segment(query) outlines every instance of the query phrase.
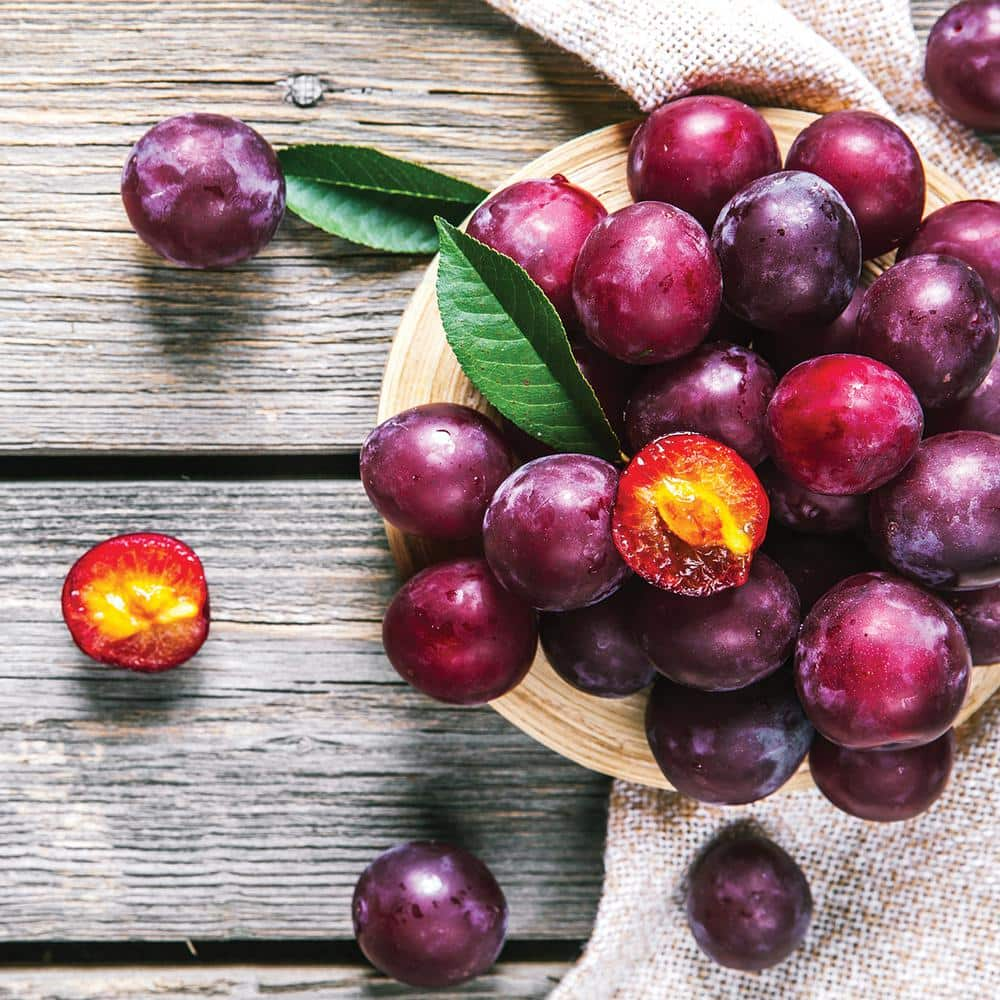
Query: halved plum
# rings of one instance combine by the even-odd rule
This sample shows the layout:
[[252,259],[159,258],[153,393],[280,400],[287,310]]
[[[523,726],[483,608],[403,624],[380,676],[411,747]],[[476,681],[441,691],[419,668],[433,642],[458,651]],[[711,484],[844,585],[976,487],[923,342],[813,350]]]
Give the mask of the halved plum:
[[204,642],[209,630],[209,605],[207,585],[201,561],[191,548],[173,537],[155,533],[133,533],[113,537],[92,548],[76,562],[65,579],[62,595],[63,617],[75,642],[86,655],[101,663],[138,671],[155,672],[178,666],[193,656]]
[[763,541],[769,514],[768,497],[750,465],[731,448],[697,433],[676,433],[659,438],[638,451],[620,478],[612,526],[614,541],[625,562],[640,576],[657,587],[687,596],[703,596],[746,583],[753,555]]

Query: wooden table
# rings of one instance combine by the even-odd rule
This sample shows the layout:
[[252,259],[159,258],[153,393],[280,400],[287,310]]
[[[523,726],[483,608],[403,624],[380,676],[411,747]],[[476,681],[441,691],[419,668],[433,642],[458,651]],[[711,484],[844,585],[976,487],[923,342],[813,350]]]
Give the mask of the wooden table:
[[[245,118],[275,143],[334,140],[374,144],[491,186],[521,163],[564,139],[635,114],[630,102],[581,64],[507,22],[477,0],[212,0],[60,2],[0,0],[0,447],[2,466],[0,617],[4,645],[0,697],[0,998],[287,997],[396,996],[399,991],[366,968],[351,939],[349,898],[359,870],[386,845],[417,837],[453,838],[479,853],[495,869],[511,903],[511,942],[496,972],[456,996],[544,996],[588,936],[598,897],[607,781],[544,751],[488,710],[454,710],[429,702],[398,681],[382,654],[378,623],[395,583],[381,528],[357,481],[357,450],[372,421],[387,345],[426,260],[382,255],[338,241],[289,218],[273,246],[252,263],[224,273],[181,272],[153,257],[130,232],[118,198],[118,173],[129,146],[152,122],[187,109],[209,109]],[[178,533],[203,555],[212,588],[213,635],[198,660],[164,677],[127,676],[90,666],[72,647],[59,616],[58,587],[73,558],[105,535],[146,528]],[[308,110],[285,103],[275,82],[295,71],[317,73],[331,84],[324,102]],[[925,31],[944,2],[915,2],[917,24]]]

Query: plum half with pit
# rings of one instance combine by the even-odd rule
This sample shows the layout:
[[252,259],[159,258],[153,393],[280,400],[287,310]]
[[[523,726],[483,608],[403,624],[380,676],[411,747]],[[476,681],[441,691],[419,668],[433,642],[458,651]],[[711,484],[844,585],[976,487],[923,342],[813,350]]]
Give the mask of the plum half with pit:
[[966,695],[971,675],[971,658],[967,640],[954,614],[943,601],[906,580],[886,573],[865,573],[849,578],[836,586],[815,605],[804,622],[797,644],[795,667],[798,692],[806,712],[816,729],[835,744],[855,749],[912,746],[935,740],[952,726]]
[[782,378],[768,406],[767,424],[771,457],[779,470],[789,478],[816,493],[844,496],[869,492],[898,475],[917,451],[923,427],[923,414],[916,396],[903,378],[885,364],[863,356],[840,354],[814,358],[795,367]]
[[781,169],[780,153],[773,130],[755,109],[735,99],[717,95],[695,95],[670,102],[654,110],[635,132],[630,143],[627,169],[628,183],[634,202],[659,201],[677,206],[692,215],[709,232],[724,204],[751,181]]
[[188,268],[221,268],[247,260],[268,245],[284,215],[286,193],[284,176],[272,148],[261,135],[241,121],[219,114],[190,113],[163,120],[144,134],[130,151],[122,172],[121,195],[128,218],[139,237],[165,259]]
[[794,531],[803,533],[828,535],[860,531],[866,523],[867,504],[863,496],[854,495],[840,496],[818,493],[808,489],[779,471],[769,462],[757,471],[769,498],[772,521]]
[[974,590],[1000,584],[1000,437],[978,431],[959,431],[931,437],[922,442],[912,462],[899,476],[872,495],[869,508],[870,531],[877,551],[895,570],[927,586],[952,590]]
[[577,327],[577,320],[572,298],[572,276],[581,247],[593,228],[607,213],[600,201],[584,189],[571,183],[561,174],[548,179],[524,180],[505,187],[480,205],[469,220],[467,234],[519,263],[550,300],[568,331]]
[[709,692],[675,683],[663,677],[656,679],[647,707],[645,719],[647,738],[655,760],[668,781],[681,793],[702,802],[733,805],[754,802],[771,794],[788,781],[806,757],[814,732],[797,698],[788,669],[783,669],[752,685],[729,692]]
[[602,219],[592,230],[579,254],[573,278],[573,299],[585,333],[595,345],[623,362],[646,365],[657,364],[689,353],[705,339],[719,314],[722,286],[718,262],[704,231],[690,215],[669,204],[645,202],[626,207]]
[[656,674],[655,667],[635,636],[631,620],[638,584],[630,581],[604,602],[569,612],[542,614],[540,621],[540,639],[550,664],[557,674],[578,690],[601,698],[619,698],[633,694],[651,684]]
[[806,877],[796,862],[772,841],[754,834],[741,833],[737,835],[723,835],[694,863],[687,877],[686,912],[688,924],[699,947],[717,964],[746,972],[755,972],[774,966],[788,957],[804,940],[811,920],[813,901]]
[[685,596],[704,596],[747,582],[753,555],[763,542],[768,518],[768,498],[750,466],[732,448],[699,434],[679,433],[658,438],[639,450],[620,477],[614,511],[613,534],[615,544],[628,566],[649,583]]
[[975,199],[951,203],[928,215],[911,238],[899,249],[897,261],[921,254],[933,254],[953,257],[962,261],[978,273],[983,280],[996,305],[1000,308],[1000,202],[982,199]]
[[786,159],[786,169],[810,172],[826,180],[841,194],[856,220],[862,243],[863,256],[867,259],[881,255],[897,247],[915,231],[922,217],[925,197],[925,176],[919,154],[906,134],[898,125],[877,114],[860,110],[843,110],[824,115],[805,128],[793,142]]
[[812,777],[824,796],[844,812],[868,821],[891,822],[909,819],[927,810],[939,797],[947,785],[953,762],[955,742],[954,730],[949,731],[927,744],[897,749],[856,750],[838,746],[817,734],[810,751],[809,762]]
[[495,491],[515,467],[514,456],[497,427],[482,414],[466,406],[449,403],[433,403],[411,408],[380,423],[368,436],[361,449],[360,468],[362,483],[371,503],[386,520],[406,532],[442,540],[463,540],[481,533],[483,517]]
[[923,406],[931,408],[949,405],[970,395],[985,377],[995,357],[1000,336],[997,311],[979,274],[956,258],[927,254],[907,258],[884,272],[867,291],[858,319],[856,351],[888,364],[908,381]]
[[1000,584],[986,589],[956,593],[948,596],[947,600],[963,628],[969,643],[974,665],[991,665],[1000,663]]
[[427,988],[442,988],[459,984],[486,972],[494,964],[504,944],[508,922],[508,906],[502,890],[488,867],[470,852],[445,843],[417,841],[393,847],[376,858],[362,873],[353,892],[352,911],[354,934],[365,957],[383,973],[404,984]]
[[634,599],[633,624],[636,636],[661,674],[675,682],[709,691],[725,691],[746,687],[779,669],[791,657],[800,623],[798,594],[781,568],[765,555],[755,555],[746,584],[703,597],[684,597],[656,587],[644,586]]
[[544,611],[567,611],[591,605],[611,595],[630,574],[618,552],[611,534],[612,511],[619,474],[612,464],[590,455],[561,454],[539,458],[517,469],[498,489],[486,513],[483,526],[485,555],[501,584],[531,606]]
[[382,634],[387,658],[399,674],[415,688],[437,700],[452,704],[479,705],[505,694],[521,681],[531,666],[537,647],[537,624],[535,611],[501,586],[483,559],[458,559],[431,566],[412,577],[395,595],[384,616]]
[[726,307],[754,326],[775,332],[821,326],[834,320],[848,305],[858,285],[862,263],[861,242],[856,222],[840,194],[825,180],[803,171],[784,171],[757,179],[733,197],[723,209],[713,229],[712,242],[720,260]]
[[925,80],[936,101],[955,119],[972,128],[988,131],[1000,131],[1000,0],[968,0],[952,7],[941,16],[932,28],[928,38],[925,63]]
[[731,447],[753,467],[766,458],[765,418],[767,406],[777,384],[776,374],[761,357],[747,348],[713,341],[702,345],[689,355],[651,370],[637,386],[629,401],[626,420],[628,441],[634,452],[660,436],[679,431],[700,433]]

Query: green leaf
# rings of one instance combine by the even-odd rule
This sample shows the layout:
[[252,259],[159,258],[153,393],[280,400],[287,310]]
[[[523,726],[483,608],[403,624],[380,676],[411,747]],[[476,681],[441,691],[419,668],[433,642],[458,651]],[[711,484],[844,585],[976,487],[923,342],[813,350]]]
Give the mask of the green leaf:
[[376,249],[400,253],[433,253],[437,248],[435,215],[457,222],[488,194],[481,188],[414,163],[366,147],[340,144],[312,144],[288,147],[277,153],[286,178],[288,208],[306,221],[327,232]]
[[437,219],[440,247],[437,298],[446,337],[467,377],[500,413],[530,434],[561,451],[593,454],[616,462],[621,456],[621,447],[593,391],[577,365],[560,318],[544,293],[518,264],[456,229],[444,219]]

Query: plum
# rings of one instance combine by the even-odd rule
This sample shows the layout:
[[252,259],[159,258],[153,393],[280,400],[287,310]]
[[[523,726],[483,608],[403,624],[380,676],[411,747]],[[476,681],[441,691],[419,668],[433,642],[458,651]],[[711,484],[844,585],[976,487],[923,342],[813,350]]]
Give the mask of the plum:
[[925,63],[925,81],[934,98],[951,116],[969,127],[989,131],[1000,131],[1000,0],[969,0],[953,6],[934,24],[928,38]]
[[645,721],[647,737],[653,756],[668,781],[681,793],[700,801],[719,804],[746,804],[766,797],[784,785],[806,757],[814,732],[799,703],[788,670],[783,669],[750,686],[727,692],[709,692],[677,684],[661,676],[655,681],[647,707]]
[[537,627],[535,611],[500,585],[484,559],[455,559],[429,567],[411,578],[396,594],[386,612],[383,623],[383,641],[388,659],[403,679],[428,696],[447,703],[467,705],[481,704],[505,694],[521,681],[531,666],[537,647]]
[[895,570],[927,586],[955,590],[976,590],[1000,583],[1000,437],[978,431],[959,431],[929,437],[921,444],[912,462],[897,478],[873,494],[869,508],[870,529],[877,551]]
[[433,403],[411,408],[379,424],[363,443],[360,459],[361,481],[372,504],[385,519],[403,531],[443,540],[461,540],[480,534],[484,513],[495,491],[515,467],[514,456],[497,427],[482,414],[466,406],[448,403]]
[[913,747],[894,749],[857,750],[838,746],[817,734],[810,751],[809,761],[812,777],[824,796],[840,809],[852,815],[869,821],[890,822],[909,819],[928,809],[945,789],[951,772],[955,745],[954,730],[948,730],[945,734],[928,743]]
[[456,985],[486,972],[495,962],[505,942],[509,912],[504,894],[486,864],[466,850],[439,842],[411,842],[386,850],[365,869],[355,887],[352,904],[353,932],[364,955],[378,970],[402,983],[418,987],[441,988]]
[[893,370],[879,361],[855,355],[842,354],[819,357],[799,364],[782,378],[768,406],[767,423],[770,453],[776,467],[789,478],[816,493],[844,496],[869,492],[898,475],[917,452],[923,427],[923,415],[918,401],[909,385]]
[[669,204],[646,202],[625,207],[597,223],[580,251],[573,279],[573,299],[585,333],[595,345],[623,362],[647,365],[660,363],[687,354],[706,338],[718,315],[722,289],[718,262],[703,228],[688,214]]
[[783,961],[802,943],[810,924],[813,904],[808,883],[801,869],[789,855],[770,840],[757,835],[742,833],[719,838],[693,865],[687,877],[686,912],[688,924],[699,947],[717,964],[743,971],[760,971]]
[[241,121],[218,114],[190,113],[163,120],[144,134],[130,151],[122,172],[121,197],[131,224],[141,239],[167,260],[189,268],[221,268],[250,259],[269,243],[283,218],[286,197],[285,180],[274,151],[262,136]]
[[578,326],[572,299],[572,276],[581,247],[596,223],[608,214],[597,198],[557,174],[551,178],[519,181],[500,190],[480,205],[470,219],[466,230],[469,235],[519,263],[551,301],[568,331]]
[[752,469],[733,449],[700,434],[677,433],[658,438],[637,452],[620,478],[613,519],[613,538],[624,560],[639,576],[656,586],[687,596],[704,596],[747,582],[752,558],[764,539],[768,515],[768,499]]
[[1000,663],[1000,584],[986,589],[956,593],[947,596],[947,600],[963,628],[969,643],[974,665],[991,665]]
[[758,469],[758,475],[769,497],[772,521],[797,532],[826,535],[860,531],[866,523],[867,503],[863,497],[856,495],[840,496],[818,493],[804,487],[779,471],[770,462]]
[[540,622],[540,635],[543,648],[552,667],[562,678],[579,690],[598,697],[611,698],[625,697],[646,687],[652,682],[656,672],[654,665],[639,643],[632,629],[631,615],[637,584],[626,583],[620,590],[600,603],[574,611],[542,614]]
[[705,435],[731,447],[753,467],[766,458],[765,416],[768,403],[777,383],[777,376],[762,358],[747,348],[725,343],[705,343],[688,355],[649,371],[634,391],[628,405],[626,421],[628,441],[633,451],[637,451],[656,438],[677,431],[691,431]]
[[807,171],[825,179],[840,193],[855,218],[861,238],[863,255],[866,259],[876,257],[897,247],[915,231],[922,217],[925,197],[925,180],[922,162],[910,139],[899,126],[879,115],[863,110],[843,110],[824,115],[812,123],[797,136],[786,158],[785,169]]
[[759,331],[753,339],[754,350],[764,357],[777,373],[783,375],[801,362],[827,354],[858,353],[856,345],[857,321],[866,289],[859,285],[845,310],[830,323],[816,328],[803,328],[799,326],[779,332]]
[[654,110],[633,135],[629,149],[627,172],[629,189],[635,202],[660,201],[674,205],[692,215],[705,229],[710,230],[724,204],[751,181],[781,169],[780,153],[773,130],[756,110],[737,100],[719,95],[696,95],[675,100]]
[[996,354],[1000,333],[997,312],[980,276],[956,258],[927,254],[907,258],[884,272],[867,291],[857,322],[856,351],[886,363],[906,379],[925,408],[949,405],[970,395],[985,377]]
[[944,602],[906,580],[886,573],[862,573],[839,583],[814,605],[802,626],[796,651],[795,666],[797,688],[807,715],[818,731],[832,742],[854,749],[912,746],[935,740],[952,726],[968,690],[971,673],[971,654],[960,624]]
[[614,593],[630,573],[617,551],[611,532],[612,511],[619,475],[612,465],[596,457],[573,454],[561,454],[539,458],[519,468],[499,487],[483,519],[485,556],[502,585],[535,608],[545,611],[567,611],[595,604]]
[[79,557],[68,573],[62,589],[62,613],[73,640],[85,654],[100,663],[142,672],[158,672],[177,667],[195,655],[208,637],[210,616],[208,588],[203,567],[198,555],[182,541],[164,534],[143,532],[115,536],[98,544]]
[[1000,436],[1000,352],[995,357],[985,378],[970,395],[950,406],[927,411],[925,415],[926,423],[925,433],[929,436],[956,430],[982,431]]
[[797,591],[801,604],[801,614],[805,617],[820,598],[842,580],[859,573],[875,570],[879,568],[877,559],[860,541],[850,536],[838,535],[805,535],[772,525],[767,532],[763,550],[780,565]]
[[996,305],[1000,308],[1000,202],[979,199],[955,202],[942,207],[926,217],[912,237],[902,245],[897,255],[897,261],[921,254],[934,254],[954,257],[964,262],[981,276]]
[[634,600],[633,621],[636,637],[662,675],[676,682],[709,691],[724,691],[745,687],[767,676],[783,665],[792,654],[800,623],[798,594],[781,567],[760,553],[754,558],[747,583],[706,597],[684,597],[652,586],[644,586]]
[[784,171],[757,179],[733,197],[723,208],[713,229],[712,242],[720,260],[726,307],[754,326],[775,332],[821,326],[834,320],[848,305],[858,285],[862,262],[860,237],[853,216],[840,194],[825,180],[803,171]]

